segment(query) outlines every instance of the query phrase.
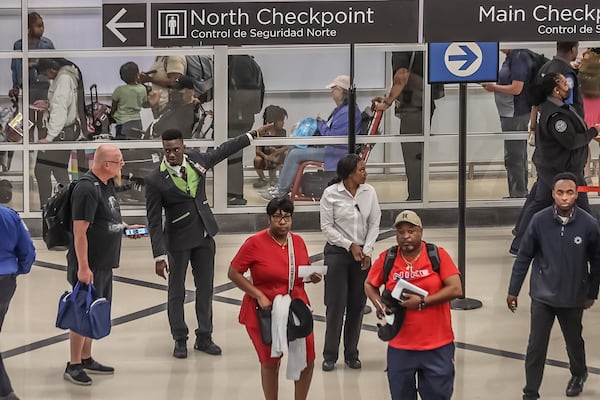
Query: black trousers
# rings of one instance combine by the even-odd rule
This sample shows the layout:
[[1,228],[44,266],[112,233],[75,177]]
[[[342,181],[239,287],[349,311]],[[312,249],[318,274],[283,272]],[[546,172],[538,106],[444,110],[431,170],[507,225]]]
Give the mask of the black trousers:
[[[407,180],[408,200],[422,200],[423,163],[423,142],[403,142],[401,145]],[[400,112],[396,115],[401,119],[400,134],[423,134],[423,113],[421,108],[413,111]]]
[[195,287],[195,308],[198,327],[195,332],[197,337],[204,337],[209,338],[212,334],[212,304],[214,273],[215,243],[213,238],[208,235],[200,246],[184,251],[169,252],[168,308],[168,317],[172,335],[174,340],[187,339],[189,331],[185,321],[184,313],[185,285],[187,266],[191,263]]
[[[527,140],[504,140],[504,159],[507,175],[509,194],[510,197],[526,197],[527,193],[528,172],[527,153]],[[529,114],[519,116],[511,117],[500,117],[502,132],[512,132],[527,131],[529,120]]]
[[38,153],[34,170],[35,175],[38,186],[40,204],[40,208],[48,199],[52,194],[52,174],[56,181],[66,187],[70,182],[68,172],[68,167],[71,155],[71,150],[40,150]]
[[325,281],[326,329],[323,356],[324,360],[337,362],[342,328],[344,332],[344,360],[353,360],[358,358],[358,344],[362,326],[363,312],[366,301],[366,296],[364,290],[364,282],[369,270],[361,270],[360,263],[354,261],[352,254],[345,249],[327,244],[324,251],[324,263],[329,266]]
[[[9,307],[10,302],[16,289],[16,275],[0,275],[0,332],[2,327],[4,319]],[[3,363],[1,353],[0,354],[0,396],[6,396],[13,391],[13,389],[8,375]]]
[[[228,165],[227,188],[228,197],[230,196],[243,197],[243,187],[244,183],[243,168],[243,150],[240,150],[229,157],[227,161]],[[228,122],[228,138],[234,138],[242,135],[251,130],[255,119],[244,118],[239,120],[231,119]]]
[[573,376],[582,376],[587,372],[584,341],[582,337],[582,324],[583,308],[565,308],[553,307],[532,299],[531,310],[530,334],[525,362],[526,384],[523,390],[523,400],[539,399],[539,390],[542,380],[551,330],[555,319],[557,317],[566,345],[570,367],[570,371]]

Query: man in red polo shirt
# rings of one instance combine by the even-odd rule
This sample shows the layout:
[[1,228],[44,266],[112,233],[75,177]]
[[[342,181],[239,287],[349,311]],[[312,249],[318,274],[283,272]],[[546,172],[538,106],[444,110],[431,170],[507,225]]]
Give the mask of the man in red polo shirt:
[[[406,309],[405,320],[397,334],[389,342],[387,357],[387,371],[392,400],[416,398],[417,390],[422,400],[439,399],[450,399],[453,392],[455,347],[450,312],[450,300],[463,296],[458,270],[448,253],[442,248],[438,248],[440,263],[438,272],[434,271],[425,244],[421,239],[423,230],[421,219],[414,211],[406,210],[399,213],[395,220],[396,238],[398,244],[397,253],[386,282],[384,282],[384,266],[388,250],[382,252],[374,263],[365,282],[365,292],[376,308],[379,318],[390,312],[382,299],[379,290],[383,284],[388,291],[393,290],[398,280],[403,279],[429,292],[425,297],[404,292],[400,298],[399,304]],[[418,387],[416,381],[418,375]]]

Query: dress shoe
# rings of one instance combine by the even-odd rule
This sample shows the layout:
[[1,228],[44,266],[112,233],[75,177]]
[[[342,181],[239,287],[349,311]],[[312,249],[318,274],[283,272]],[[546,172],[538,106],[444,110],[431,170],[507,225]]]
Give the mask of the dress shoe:
[[322,370],[325,371],[331,371],[333,370],[335,366],[335,362],[333,361],[324,360],[322,363]]
[[173,357],[183,359],[183,358],[187,358],[187,341],[184,339],[178,339],[180,340],[175,340],[175,344],[173,352]]
[[194,347],[195,350],[201,351],[211,355],[222,355],[222,349],[217,345],[213,342],[211,338],[197,338]]
[[583,387],[588,375],[587,371],[583,376],[572,376],[569,381],[566,390],[566,397],[574,397],[579,395],[583,391]]
[[345,363],[349,368],[354,369],[361,369],[361,363],[359,359],[355,359],[351,360],[345,360]]

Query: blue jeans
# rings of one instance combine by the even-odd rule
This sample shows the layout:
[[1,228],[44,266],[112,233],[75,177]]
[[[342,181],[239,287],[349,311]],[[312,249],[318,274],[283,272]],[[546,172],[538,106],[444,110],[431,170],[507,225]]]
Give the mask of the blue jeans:
[[[453,387],[455,372],[454,363],[455,343],[450,343],[441,347],[432,350],[416,351],[399,349],[388,346],[387,357],[387,374],[392,400],[417,400],[417,390],[422,400],[450,400],[453,393]],[[418,374],[418,389],[415,378]]]
[[288,151],[282,169],[280,173],[279,186],[280,195],[284,195],[288,193],[292,186],[298,169],[301,164],[306,161],[311,161],[311,160],[323,162],[325,157],[325,148],[317,147],[318,148],[313,147],[301,148],[293,147]]

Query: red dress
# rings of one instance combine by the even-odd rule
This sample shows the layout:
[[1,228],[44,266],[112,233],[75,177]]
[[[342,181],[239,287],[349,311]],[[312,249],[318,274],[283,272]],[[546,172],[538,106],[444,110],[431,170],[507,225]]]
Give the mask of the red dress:
[[[287,244],[282,246],[273,239],[267,230],[263,230],[248,238],[241,247],[231,262],[231,267],[242,273],[250,271],[253,285],[263,292],[271,302],[277,294],[285,295],[288,291],[288,276],[289,272],[288,249]],[[239,315],[239,322],[245,326],[256,350],[261,364],[278,362],[280,358],[270,358],[271,346],[263,344],[260,335],[256,305],[256,300],[247,294],[244,294]],[[297,275],[299,265],[310,265],[307,247],[302,238],[298,235],[291,233],[293,242],[296,266],[296,275],[291,298],[299,298],[310,304],[308,297],[304,289],[304,283]],[[314,337],[312,333],[306,338],[307,354],[307,362],[315,360]]]

